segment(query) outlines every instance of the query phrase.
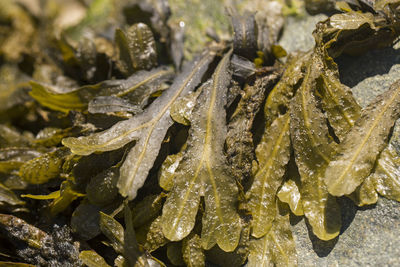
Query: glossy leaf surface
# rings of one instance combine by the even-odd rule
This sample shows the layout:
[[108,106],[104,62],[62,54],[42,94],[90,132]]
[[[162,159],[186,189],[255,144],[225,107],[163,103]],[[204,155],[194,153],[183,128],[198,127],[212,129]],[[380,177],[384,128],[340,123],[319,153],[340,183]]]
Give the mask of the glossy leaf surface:
[[277,194],[277,196],[281,202],[287,203],[289,205],[290,209],[296,216],[300,216],[304,215],[303,204],[302,205],[301,195],[299,190],[299,186],[294,179],[290,179],[286,181],[285,181],[280,189]]
[[66,156],[70,154],[69,149],[62,148],[55,151],[47,153],[37,158],[31,160],[22,165],[19,171],[19,175],[20,175],[22,179],[31,184],[40,184],[45,183],[52,179],[59,177],[62,170],[62,165]]
[[257,147],[256,152],[259,168],[258,172],[255,174],[252,186],[246,196],[248,199],[248,206],[253,218],[252,223],[252,235],[257,238],[263,237],[270,229],[276,214],[276,205],[275,197],[278,189],[283,181],[283,176],[285,172],[285,166],[288,162],[290,157],[290,136],[289,127],[290,119],[289,112],[274,121],[264,134],[260,143]]
[[117,253],[123,253],[124,239],[124,230],[121,224],[113,218],[110,216],[102,212],[100,212],[100,229],[103,234],[111,241],[111,245]]
[[330,193],[339,196],[352,193],[371,172],[377,157],[384,148],[387,141],[389,132],[398,116],[400,105],[400,82],[395,82],[388,91],[377,97],[376,100],[363,110],[361,117],[356,123],[339,146],[336,154],[325,171],[324,180]]
[[176,171],[181,161],[183,156],[183,152],[179,152],[179,153],[167,156],[167,157],[164,161],[161,167],[159,177],[159,183],[160,187],[167,191],[171,190],[174,184],[174,180]]
[[84,250],[86,251],[82,251],[79,255],[79,258],[86,266],[91,267],[108,267],[111,265],[108,265],[104,258],[94,251],[88,250]]
[[65,112],[72,110],[84,110],[87,108],[89,101],[96,97],[103,96],[111,96],[122,97],[130,99],[134,105],[138,105],[143,108],[151,94],[157,91],[163,83],[170,80],[173,72],[170,68],[164,67],[160,67],[149,71],[138,71],[126,79],[116,80],[108,80],[92,85],[87,85],[76,88],[64,88],[57,86],[41,83],[31,81],[32,90],[29,94],[42,105],[54,110]]
[[206,70],[209,63],[214,59],[214,52],[208,51],[199,59],[191,63],[175,80],[175,81],[167,91],[153,102],[146,111],[128,120],[122,121],[107,130],[87,137],[69,138],[63,140],[63,144],[71,149],[74,154],[87,155],[95,152],[112,150],[117,149],[134,140],[138,140],[127,156],[120,170],[120,177],[118,184],[120,192],[123,196],[127,196],[131,199],[135,198],[137,190],[142,186],[153,163],[156,158],[163,139],[168,129],[173,124],[170,115],[170,107],[179,96],[187,94],[197,86]]
[[137,105],[133,105],[127,100],[114,96],[99,96],[101,97],[96,97],[89,102],[88,107],[88,111],[91,113],[104,113],[125,112],[129,112],[133,114],[137,114],[143,110]]
[[150,252],[154,251],[168,243],[169,241],[164,235],[162,231],[161,218],[161,216],[158,216],[158,217],[142,226],[137,229],[137,237],[138,241],[146,250]]
[[381,153],[377,161],[377,164],[375,168],[375,172],[373,173],[371,179],[373,179],[376,189],[380,195],[390,199],[400,201],[400,158],[395,148],[390,144],[381,152]]
[[25,203],[25,202],[20,199],[19,198],[14,192],[1,183],[0,184],[0,206],[7,204],[10,205],[21,205]]
[[86,104],[81,99],[77,93],[73,92],[68,92],[64,93],[54,87],[32,81],[31,80],[30,84],[32,88],[30,95],[42,105],[51,109],[63,112],[67,112],[72,109],[75,110],[85,110]]
[[336,64],[328,55],[320,55],[326,57],[323,59],[324,65],[324,71],[319,79],[320,86],[319,87],[319,92],[321,95],[321,100],[324,111],[325,110],[328,119],[335,132],[335,135],[342,141],[347,133],[354,125],[357,120],[361,115],[361,108],[355,100],[349,88],[340,82],[339,75]]
[[295,244],[290,228],[289,215],[281,215],[278,213],[269,232],[263,237],[259,239],[252,239],[250,242],[250,252],[247,266],[252,267],[261,266],[265,267],[270,266],[297,266],[297,256]]
[[195,105],[197,99],[201,91],[202,87],[201,87],[195,91],[188,94],[177,99],[173,105],[171,107],[170,113],[171,117],[174,121],[187,126],[190,125],[190,117],[193,109]]
[[60,190],[47,194],[49,195],[39,195],[25,194],[21,195],[21,197],[32,198],[30,199],[45,200],[56,199],[60,197]]
[[183,259],[185,263],[188,267],[200,267],[205,266],[205,257],[203,249],[201,245],[201,238],[196,234],[192,234],[182,240],[182,247]]
[[187,236],[194,227],[195,218],[200,200],[200,196],[204,195],[206,207],[203,217],[202,246],[207,249],[217,244],[225,251],[232,251],[238,244],[240,232],[239,216],[236,212],[237,188],[234,180],[230,173],[223,150],[226,133],[224,106],[226,102],[226,94],[230,76],[227,71],[230,54],[229,52],[218,65],[212,78],[204,87],[192,114],[191,128],[185,152],[176,172],[175,184],[171,191],[163,208],[162,223],[163,232],[168,239],[178,241]]
[[[385,112],[383,106],[388,100],[380,96],[363,112],[348,87],[371,75],[384,73],[391,66],[384,64],[371,71],[366,64],[359,68],[352,64],[360,61],[348,56],[360,55],[362,63],[372,56],[387,63],[400,35],[400,0],[346,0],[335,4],[333,0],[251,0],[229,1],[227,13],[221,1],[192,1],[172,0],[30,0],[0,0],[0,210],[0,258],[5,261],[24,262],[34,265],[69,266],[165,266],[156,256],[172,265],[205,266],[295,266],[296,258],[291,228],[297,232],[304,224],[293,226],[304,218],[314,250],[321,256],[320,245],[339,245],[352,224],[340,225],[342,216],[354,214],[349,205],[341,205],[344,210],[340,212],[336,197],[329,193],[325,179],[330,167],[333,181],[353,160],[346,158],[352,153],[360,152],[344,181],[354,187],[345,196],[364,209],[382,208],[376,204],[378,194],[399,201],[399,131],[390,124],[397,120],[400,106],[397,95]],[[391,80],[392,70],[388,77],[374,77],[387,81],[369,85],[377,90]],[[370,99],[372,93],[354,91],[361,103]],[[314,36],[315,47],[305,52],[294,51],[308,49],[303,42]],[[321,16],[308,17],[303,8],[312,12],[327,12]],[[199,51],[205,52],[193,61],[193,55]],[[329,166],[340,160],[345,166]],[[296,36],[289,34],[294,23]],[[360,179],[356,171],[365,172]],[[304,26],[315,29],[303,31]],[[376,49],[390,46],[381,52]],[[369,134],[376,137],[364,139]]]
[[37,149],[23,148],[3,148],[5,149],[0,149],[0,172],[3,173],[11,173],[14,171],[18,171],[21,166],[26,162],[42,155],[42,153],[41,152],[36,150]]
[[356,205],[361,206],[370,205],[375,204],[378,200],[378,194],[375,188],[375,183],[374,179],[373,174],[369,176],[363,181],[363,182],[349,197],[354,201]]
[[400,28],[393,18],[396,16],[391,12],[392,19],[387,20],[379,16],[375,16],[371,17],[370,13],[364,13],[351,11],[344,14],[337,14],[333,16],[334,20],[333,26],[329,19],[316,25],[316,29],[313,34],[318,45],[324,46],[331,57],[335,58],[344,53],[352,55],[360,55],[368,50],[390,46],[396,38],[398,36]]
[[150,69],[157,64],[157,57],[155,43],[153,35],[150,28],[146,24],[142,23],[138,23],[133,25],[125,32],[119,29],[116,30],[115,37],[115,41],[117,46],[118,56],[119,57],[118,66],[123,73],[128,74],[132,74],[135,70],[146,69]]
[[291,120],[290,124],[291,138],[294,148],[296,163],[298,167],[301,178],[301,187],[300,191],[302,199],[304,212],[312,228],[315,235],[322,240],[328,240],[336,237],[339,233],[341,224],[339,207],[335,198],[329,194],[323,180],[322,172],[328,164],[333,150],[330,144],[331,140],[328,134],[328,129],[323,114],[317,107],[316,99],[311,88],[315,88],[316,78],[321,74],[319,69],[313,69],[314,61],[318,60],[318,56],[314,56],[308,64],[307,71],[302,84],[291,102],[290,109]]
[[59,197],[58,195],[49,205],[50,212],[53,216],[63,211],[76,199],[84,196],[83,194],[78,192],[74,190],[72,185],[69,181],[65,181],[61,184],[60,189]]
[[297,87],[301,82],[303,78],[304,74],[304,65],[308,60],[311,54],[298,54],[289,59],[286,65],[286,68],[280,80],[274,87],[268,96],[264,108],[264,114],[266,121],[266,126],[271,125],[274,120],[282,113],[283,113],[289,108],[289,104],[291,99],[294,95]]
[[336,14],[330,17],[329,21],[331,26],[337,29],[345,29],[349,30],[353,29],[357,29],[362,26],[362,25],[367,23],[371,25],[371,28],[374,28],[374,23],[373,25],[374,17],[372,13],[364,13],[351,11],[341,14]]
[[35,265],[28,264],[26,263],[22,263],[10,262],[0,261],[0,267],[35,267]]

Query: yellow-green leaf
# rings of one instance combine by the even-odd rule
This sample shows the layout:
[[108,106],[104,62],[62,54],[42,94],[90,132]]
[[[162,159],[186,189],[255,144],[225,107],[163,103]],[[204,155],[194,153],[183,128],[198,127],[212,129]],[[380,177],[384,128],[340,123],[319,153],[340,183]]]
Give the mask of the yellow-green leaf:
[[0,173],[11,173],[15,171],[18,171],[21,166],[28,161],[33,159],[42,155],[42,153],[36,150],[29,148],[2,148],[4,149],[0,149]]
[[280,58],[285,57],[287,56],[287,52],[286,51],[282,46],[278,45],[272,45],[271,51],[272,49],[272,53],[276,58]]
[[281,202],[287,203],[289,205],[290,209],[296,216],[300,216],[304,215],[303,205],[302,203],[300,191],[299,186],[300,188],[300,180],[297,181],[297,178],[290,177],[288,180],[286,180],[280,189],[277,194],[277,196]]
[[297,266],[297,256],[295,244],[292,234],[289,219],[289,214],[282,215],[278,212],[270,230],[265,236],[259,239],[252,239],[250,242],[250,251],[247,267],[266,267],[273,266],[282,267]]
[[334,59],[344,53],[352,55],[360,55],[370,50],[384,47],[392,45],[394,41],[398,36],[399,27],[396,22],[396,16],[392,10],[386,10],[389,12],[384,12],[387,18],[391,17],[391,19],[385,19],[367,12],[358,12],[352,11],[341,14],[335,14],[328,19],[317,24],[313,34],[317,44],[320,47],[327,50],[328,54]]
[[318,92],[320,93],[322,105],[327,115],[329,121],[334,130],[337,137],[342,141],[348,132],[359,118],[361,114],[361,108],[357,103],[353,97],[351,90],[346,86],[340,82],[336,63],[328,56],[326,54],[323,60],[324,64],[324,72],[322,72],[319,81]]
[[33,265],[25,263],[9,262],[1,261],[0,263],[0,267],[35,267],[37,266]]
[[199,89],[177,99],[173,105],[171,107],[170,113],[173,120],[181,124],[186,125],[190,125],[190,116],[191,114],[197,99],[201,91],[201,86]]
[[111,245],[114,249],[116,252],[121,254],[123,253],[124,243],[124,230],[121,224],[112,217],[102,212],[100,212],[100,229],[103,234],[111,241]]
[[211,51],[207,51],[203,56],[186,66],[181,74],[177,76],[173,84],[142,113],[135,116],[128,120],[117,123],[109,129],[89,136],[76,138],[67,138],[63,140],[63,144],[71,149],[73,153],[83,155],[88,155],[94,152],[109,151],[117,149],[132,141],[137,140],[136,144],[128,154],[120,169],[120,177],[118,183],[119,192],[124,196],[128,196],[131,199],[135,198],[138,190],[143,184],[157,156],[163,140],[168,129],[172,125],[173,121],[170,117],[170,107],[179,96],[187,94],[197,86],[214,57],[215,52]]
[[138,241],[147,251],[151,252],[163,246],[169,242],[169,241],[164,235],[161,228],[161,216],[160,216],[142,226],[137,229],[137,237]]
[[60,197],[60,190],[52,192],[47,195],[38,195],[26,194],[22,194],[21,197],[29,198],[31,199],[42,200],[46,200],[55,199]]
[[62,171],[62,166],[64,162],[65,157],[70,154],[69,150],[65,148],[60,148],[53,152],[47,153],[39,157],[33,159],[27,162],[20,167],[19,175],[20,175],[22,179],[31,184],[42,184],[47,182],[52,179],[59,177],[59,176]]
[[374,204],[378,201],[378,194],[375,188],[374,174],[368,176],[358,188],[351,194],[349,196],[355,203],[356,205],[361,206],[369,205]]
[[373,14],[368,12],[364,13],[360,12],[351,11],[349,12],[342,13],[338,14],[335,14],[329,18],[329,22],[331,26],[337,29],[347,29],[345,30],[358,29],[364,24],[368,23],[371,27],[373,29],[375,28],[374,21],[374,16]]
[[118,184],[121,195],[126,196],[131,200],[135,197],[138,189],[142,186],[151,167],[156,158],[163,139],[168,129],[172,124],[172,120],[170,117],[170,107],[179,96],[184,96],[195,88],[201,80],[209,65],[214,57],[214,52],[209,51],[199,59],[193,62],[190,67],[177,76],[170,89],[154,101],[147,111],[143,113],[147,116],[151,116],[152,119],[146,123],[148,127],[141,129],[142,136],[128,154],[121,168],[120,177]]
[[301,179],[301,186],[300,190],[304,212],[310,224],[315,235],[322,240],[331,240],[339,234],[341,225],[341,220],[339,208],[335,198],[329,194],[323,180],[323,171],[328,164],[333,150],[332,146],[330,145],[331,139],[328,134],[328,128],[326,124],[325,118],[322,113],[317,107],[317,102],[312,89],[316,87],[316,80],[320,75],[322,64],[319,60],[319,56],[314,54],[308,64],[304,80],[291,102],[290,109],[291,117],[290,128],[296,163],[298,167]]
[[79,255],[79,258],[86,266],[91,267],[110,267],[112,266],[108,265],[104,258],[99,255],[99,254],[92,250],[83,250],[85,251],[81,251]]
[[375,162],[379,154],[385,147],[390,131],[395,121],[399,117],[400,107],[400,80],[393,84],[389,90],[376,98],[368,107],[363,110],[361,117],[339,145],[336,154],[330,162],[323,176],[329,192],[333,195],[340,196],[352,193],[364,180],[371,172]]
[[204,251],[207,261],[214,263],[219,266],[243,266],[247,259],[249,254],[250,230],[250,222],[246,219],[241,221],[242,227],[238,246],[234,250],[230,252],[226,252],[217,246],[215,246],[208,250]]
[[182,247],[183,259],[185,263],[188,267],[201,267],[205,266],[205,257],[203,249],[201,245],[201,238],[196,234],[191,234],[182,240]]
[[126,79],[116,80],[108,80],[92,85],[87,85],[76,88],[62,88],[58,86],[40,83],[33,81],[29,82],[32,88],[30,95],[42,105],[51,109],[67,113],[72,110],[84,111],[88,106],[89,101],[100,96],[112,96],[128,98],[132,104],[138,105],[142,107],[146,104],[148,99],[153,93],[157,91],[164,82],[170,80],[173,73],[172,69],[167,67],[160,67],[149,71],[138,71]]
[[170,191],[174,184],[174,179],[177,168],[183,156],[183,152],[181,150],[179,153],[167,156],[162,165],[159,172],[159,184],[164,190],[169,191]]
[[53,110],[59,111],[63,112],[68,113],[69,110],[78,110],[83,111],[87,107],[87,103],[83,101],[76,91],[66,93],[62,93],[54,89],[56,87],[51,87],[50,85],[37,83],[38,82],[31,81],[30,84],[32,88],[30,95],[42,105]]
[[61,184],[60,189],[60,196],[54,199],[49,206],[50,210],[50,212],[53,216],[61,212],[67,208],[73,201],[79,197],[81,197],[85,196],[85,195],[78,192],[73,189],[70,181],[65,181]]
[[0,184],[0,205],[4,204],[5,203],[11,205],[22,205],[26,203],[20,199],[19,198],[14,192],[1,183]]
[[290,156],[290,136],[289,127],[290,117],[288,112],[284,115],[277,118],[265,132],[260,143],[257,147],[256,152],[259,168],[254,178],[252,186],[247,194],[248,202],[248,206],[253,218],[252,223],[252,236],[259,238],[268,233],[276,214],[276,210],[275,197],[278,189],[283,181],[283,176],[285,172],[285,167],[289,160]]
[[240,233],[240,220],[236,210],[238,190],[235,181],[230,172],[224,153],[224,143],[227,130],[225,108],[227,87],[229,83],[230,77],[227,70],[231,53],[227,53],[219,64],[212,77],[203,88],[192,114],[191,127],[187,143],[187,148],[176,172],[175,183],[164,205],[162,217],[162,226],[163,232],[167,238],[173,241],[179,241],[188,235],[194,227],[195,219],[201,196],[204,195],[206,208],[202,219],[203,223],[201,238],[204,249],[209,249],[217,243],[224,251],[233,251],[238,244]]
[[289,58],[286,64],[286,69],[284,73],[279,81],[268,95],[264,108],[264,114],[266,121],[266,125],[267,127],[280,115],[286,112],[289,107],[290,100],[294,96],[295,92],[295,87],[302,81],[304,74],[304,66],[310,57],[310,53],[304,54],[300,53]]
[[379,194],[385,197],[393,200],[400,201],[400,157],[395,149],[391,143],[382,152],[379,157],[376,164],[375,171],[372,175],[375,186]]

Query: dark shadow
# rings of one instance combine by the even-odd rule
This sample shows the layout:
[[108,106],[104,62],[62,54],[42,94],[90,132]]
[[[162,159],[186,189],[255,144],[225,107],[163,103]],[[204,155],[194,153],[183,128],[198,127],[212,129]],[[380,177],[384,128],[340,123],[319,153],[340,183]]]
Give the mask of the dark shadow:
[[341,216],[342,224],[340,232],[340,234],[344,233],[346,230],[350,225],[354,219],[357,212],[357,207],[353,202],[352,200],[347,197],[341,197],[336,199],[341,209]]
[[357,207],[357,210],[361,211],[370,210],[376,208],[376,204],[377,206],[376,202],[375,204],[368,205],[360,207]]
[[306,219],[306,224],[311,242],[312,242],[313,249],[315,252],[319,257],[324,257],[328,256],[335,246],[339,239],[339,236],[331,240],[327,241],[323,241],[313,234],[312,229],[307,220]]
[[304,217],[305,216],[297,216],[292,213],[290,213],[289,216],[290,224],[293,226],[298,224]]
[[[336,200],[340,207],[341,211],[341,223],[342,223],[340,231],[340,235],[333,239],[328,241],[324,241],[319,239],[318,237],[313,234],[312,229],[307,220],[306,221],[306,225],[308,229],[309,237],[312,243],[313,249],[319,257],[326,257],[332,251],[339,239],[341,234],[345,232],[352,222],[353,221],[358,210],[362,209],[358,207],[347,197],[341,197],[336,199]],[[335,218],[329,218],[330,214],[327,214],[328,220],[329,222]]]
[[374,50],[368,52],[360,56],[356,56],[342,55],[335,60],[339,67],[340,79],[342,83],[350,87],[353,87],[366,78],[377,75],[380,75],[388,73],[393,65],[400,63],[400,55],[399,50],[396,50],[391,47],[387,48]]

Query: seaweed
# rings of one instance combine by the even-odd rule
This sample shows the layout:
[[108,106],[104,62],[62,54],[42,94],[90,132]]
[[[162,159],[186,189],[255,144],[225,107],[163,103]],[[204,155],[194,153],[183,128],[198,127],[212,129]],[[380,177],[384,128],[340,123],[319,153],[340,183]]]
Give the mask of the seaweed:
[[[72,6],[65,7],[57,1],[7,1],[0,3],[0,266],[205,266],[210,263],[226,266],[297,266],[297,254],[290,225],[293,214],[308,221],[310,234],[323,241],[335,239],[343,228],[338,197],[351,198],[357,206],[373,205],[381,196],[400,202],[399,157],[393,139],[398,133],[393,128],[400,115],[400,81],[396,82],[364,109],[358,104],[349,88],[341,82],[336,58],[344,54],[358,56],[373,49],[392,46],[400,34],[399,0],[365,1],[304,1],[304,8],[311,13],[326,12],[330,17],[317,23],[313,35],[316,43],[310,51],[287,53],[278,43],[286,16],[299,13],[300,1],[232,1],[225,11],[220,2],[195,3],[187,11],[178,0],[117,1],[113,0],[71,1]],[[81,12],[80,18],[68,18],[68,12]]]

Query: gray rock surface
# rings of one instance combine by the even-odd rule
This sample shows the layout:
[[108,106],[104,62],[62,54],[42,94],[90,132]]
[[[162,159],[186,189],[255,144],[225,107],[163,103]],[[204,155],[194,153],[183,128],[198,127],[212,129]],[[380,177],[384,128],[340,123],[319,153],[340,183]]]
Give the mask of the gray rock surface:
[[328,16],[320,14],[313,16],[307,16],[299,18],[295,17],[291,17],[287,18],[287,21],[281,38],[278,43],[289,52],[298,51],[307,51],[314,47],[315,42],[312,33],[315,29],[315,25],[317,22],[325,20]]
[[364,208],[358,208],[348,198],[342,198],[338,200],[342,209],[342,234],[337,238],[330,241],[321,241],[311,234],[304,219],[293,226],[293,232],[295,239],[299,266],[400,266],[400,239],[399,235],[400,225],[400,203],[382,198],[380,198],[377,204]]
[[[319,240],[309,231],[309,227],[303,218],[299,221],[293,220],[293,230],[298,254],[299,266],[400,266],[400,203],[382,198],[374,205],[358,209],[348,198],[341,198],[337,200],[342,208],[342,220],[343,224],[340,236],[333,240],[326,242]],[[355,97],[361,106],[365,107],[378,95],[388,89],[393,82],[400,78],[400,50],[392,48],[387,48],[381,50],[371,51],[360,57],[342,56],[336,60],[339,66],[342,82],[351,87]],[[305,17],[301,20],[290,18],[280,43],[288,52],[299,50],[306,51],[312,48],[314,44],[311,34],[317,21],[327,18],[323,15]],[[396,147],[400,154],[400,145],[399,135],[395,134],[391,141]],[[395,132],[400,132],[400,124],[398,120]]]
[[384,49],[371,51],[364,55],[359,57],[343,56],[336,60],[339,66],[341,81],[348,86],[350,86],[356,99],[363,108],[370,103],[375,97],[388,89],[393,82],[400,78],[400,53],[399,49],[391,48],[386,48]]

